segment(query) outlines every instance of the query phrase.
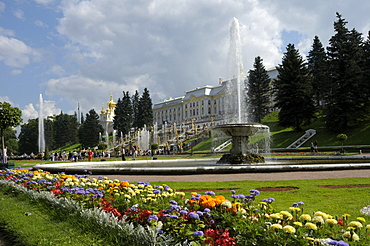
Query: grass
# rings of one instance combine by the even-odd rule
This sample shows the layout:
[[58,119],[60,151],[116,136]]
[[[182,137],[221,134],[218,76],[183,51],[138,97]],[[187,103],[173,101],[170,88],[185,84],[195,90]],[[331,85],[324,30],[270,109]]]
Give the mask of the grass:
[[66,216],[63,218],[56,216],[51,208],[31,200],[24,195],[19,195],[9,194],[5,188],[0,188],[0,194],[2,194],[0,201],[0,227],[5,240],[11,245],[17,246],[34,245],[101,245],[99,241],[100,239],[90,231],[85,230],[79,226],[78,221],[74,220],[72,216]]
[[[370,204],[370,198],[368,195],[369,187],[347,188],[340,188],[334,189],[318,187],[320,186],[339,185],[370,185],[370,178],[348,178],[346,179],[330,179],[308,180],[272,181],[239,181],[217,182],[167,182],[165,183],[174,189],[179,190],[187,189],[194,190],[198,189],[215,191],[218,195],[230,196],[230,190],[236,190],[238,194],[248,194],[250,189],[256,189],[278,187],[293,187],[297,188],[296,190],[284,191],[263,191],[257,199],[272,198],[276,199],[273,205],[277,212],[288,209],[295,202],[303,201],[306,205],[305,212],[310,213],[317,211],[322,211],[334,215],[340,216],[345,213],[351,214],[354,217],[361,216],[359,210],[363,207]],[[370,216],[368,216],[367,220],[370,220]],[[154,184],[163,184],[157,182]]]
[[[339,185],[370,185],[370,178],[347,178],[345,179],[296,180],[284,181],[239,181],[217,182],[166,182],[167,185],[177,190],[194,190],[198,189],[214,191],[219,195],[230,196],[230,190],[236,190],[238,194],[248,194],[250,189],[256,189],[276,187],[295,187],[299,189],[288,191],[262,191],[257,198],[257,202],[265,198],[275,198],[276,200],[272,204],[276,212],[286,210],[295,202],[303,201],[305,204],[303,212],[311,214],[316,211],[321,211],[335,216],[340,217],[344,214],[351,214],[350,220],[355,220],[359,216],[363,217],[370,222],[370,216],[362,215],[359,210],[370,203],[370,198],[368,195],[369,187],[329,189],[318,186]],[[104,236],[95,234],[92,230],[86,230],[86,228],[81,228],[79,223],[72,216],[66,215],[61,217],[54,213],[52,209],[29,200],[23,196],[19,196],[15,197],[11,194],[6,193],[5,189],[0,189],[2,195],[0,199],[0,226],[2,226],[7,234],[11,235],[10,239],[15,240],[12,245],[85,245],[80,241],[86,242],[86,245],[97,245],[104,241]],[[162,185],[164,182],[152,182],[152,185]],[[190,192],[187,192],[187,198],[190,198]]]

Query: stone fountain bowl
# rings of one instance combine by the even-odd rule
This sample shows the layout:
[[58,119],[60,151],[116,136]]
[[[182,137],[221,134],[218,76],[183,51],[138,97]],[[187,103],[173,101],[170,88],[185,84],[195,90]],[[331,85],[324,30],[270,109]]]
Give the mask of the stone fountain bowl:
[[257,123],[231,123],[233,124],[229,124],[219,125],[214,128],[215,130],[219,130],[225,133],[226,135],[231,136],[251,136],[255,134],[260,130],[265,129],[269,129],[269,127],[268,126]]

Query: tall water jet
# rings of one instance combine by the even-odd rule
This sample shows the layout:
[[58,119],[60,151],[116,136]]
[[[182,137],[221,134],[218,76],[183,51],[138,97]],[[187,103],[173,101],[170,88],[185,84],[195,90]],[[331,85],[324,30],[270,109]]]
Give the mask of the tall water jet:
[[45,145],[44,126],[44,116],[43,99],[42,94],[40,94],[39,99],[39,103],[38,122],[38,152],[40,153],[44,153],[45,151]]
[[235,123],[248,122],[247,112],[246,107],[246,103],[241,99],[244,99],[246,95],[246,89],[244,85],[244,81],[246,77],[244,73],[243,59],[242,48],[242,44],[239,21],[234,17],[230,29],[230,41],[227,62],[227,72],[228,78],[232,78],[227,85],[226,112],[227,110],[226,116],[229,122]]
[[223,155],[218,163],[236,164],[253,163],[264,162],[264,158],[256,153],[252,153],[249,147],[249,137],[255,134],[259,131],[269,129],[269,127],[261,124],[248,123],[247,104],[245,99],[247,95],[244,80],[245,82],[246,77],[244,74],[242,50],[242,45],[239,22],[236,18],[234,18],[230,30],[230,44],[228,56],[228,71],[230,79],[226,85],[227,90],[226,105],[226,119],[229,124],[219,125],[214,128],[220,131],[227,135],[232,137],[232,147],[230,153]]

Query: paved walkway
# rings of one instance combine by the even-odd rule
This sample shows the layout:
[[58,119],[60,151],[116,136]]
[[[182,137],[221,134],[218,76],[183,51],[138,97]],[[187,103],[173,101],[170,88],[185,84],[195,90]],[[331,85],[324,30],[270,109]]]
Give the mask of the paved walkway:
[[285,172],[263,173],[247,173],[225,174],[180,175],[91,175],[91,177],[97,177],[102,176],[110,178],[108,179],[128,180],[131,182],[153,182],[160,181],[166,182],[170,181],[187,182],[212,182],[235,181],[249,180],[258,181],[290,180],[315,179],[328,179],[351,178],[370,178],[370,169],[357,169],[355,170],[322,171],[301,171]]

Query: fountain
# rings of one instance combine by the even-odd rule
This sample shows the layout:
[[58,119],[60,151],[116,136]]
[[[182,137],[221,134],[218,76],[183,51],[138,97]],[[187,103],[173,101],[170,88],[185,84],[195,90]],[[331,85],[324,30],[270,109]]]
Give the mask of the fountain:
[[[221,131],[227,135],[232,137],[232,148],[230,153],[223,155],[221,159],[216,163],[236,164],[257,163],[264,162],[264,158],[256,153],[252,153],[249,149],[249,137],[255,134],[260,130],[269,129],[269,127],[264,125],[252,123],[248,123],[247,106],[244,100],[247,93],[243,84],[243,78],[244,80],[241,46],[241,41],[239,23],[235,17],[230,28],[230,44],[228,60],[229,77],[234,76],[234,79],[230,80],[227,87],[227,94],[228,92],[227,100],[228,104],[226,107],[228,111],[226,114],[231,123],[217,126],[213,129]],[[237,96],[237,100],[235,100],[235,93]],[[232,113],[236,111],[236,115]],[[235,111],[232,109],[238,109]]]
[[38,152],[40,153],[44,153],[45,151],[45,145],[44,126],[44,117],[43,101],[42,94],[40,94],[39,99],[39,104],[38,123]]

